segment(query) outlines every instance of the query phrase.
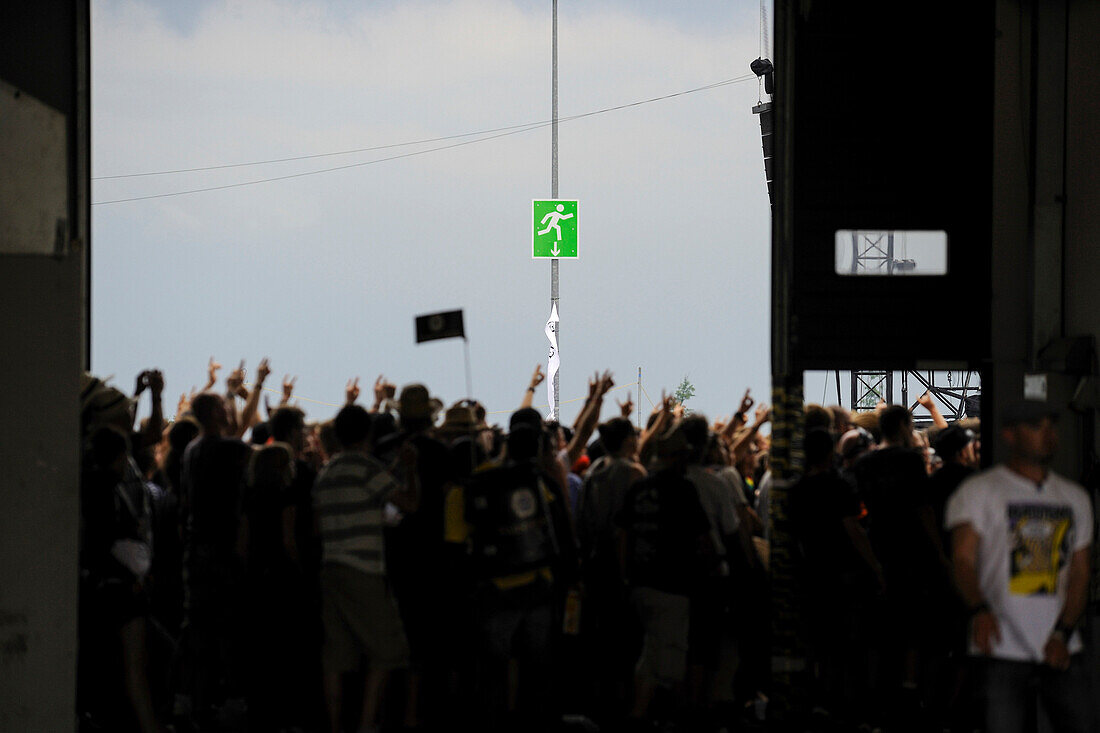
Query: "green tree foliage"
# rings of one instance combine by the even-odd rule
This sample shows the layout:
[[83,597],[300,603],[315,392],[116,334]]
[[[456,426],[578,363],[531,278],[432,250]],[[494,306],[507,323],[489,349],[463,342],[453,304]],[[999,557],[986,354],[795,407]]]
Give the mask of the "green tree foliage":
[[674,397],[679,404],[683,405],[694,396],[696,391],[694,386],[689,380],[687,376],[685,376],[674,392]]

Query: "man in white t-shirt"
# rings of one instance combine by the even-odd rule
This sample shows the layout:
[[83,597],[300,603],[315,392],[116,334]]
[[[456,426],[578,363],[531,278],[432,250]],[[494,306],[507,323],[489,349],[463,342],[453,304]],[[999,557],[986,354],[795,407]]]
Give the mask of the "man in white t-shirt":
[[1086,604],[1094,518],[1089,499],[1083,488],[1048,470],[1058,442],[1052,412],[1042,403],[1026,402],[1005,408],[1000,432],[1009,452],[1008,461],[965,480],[946,506],[945,527],[951,530],[956,584],[971,613],[970,655],[984,658],[981,685],[987,729],[999,733],[1025,732],[1033,725],[1036,688],[1056,733],[1091,731],[1087,676],[1082,660],[1082,642],[1077,628]]

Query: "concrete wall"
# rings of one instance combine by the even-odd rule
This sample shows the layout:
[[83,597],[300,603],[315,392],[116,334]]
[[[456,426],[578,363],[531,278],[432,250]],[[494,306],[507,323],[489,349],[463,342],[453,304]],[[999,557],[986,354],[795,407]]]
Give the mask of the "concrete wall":
[[[1100,211],[1100,42],[1100,3],[1077,0],[1070,4],[1068,16],[1068,54],[1066,94],[1066,136],[1065,267],[1065,329],[1070,334],[1090,334],[1100,340]],[[1099,406],[1096,384],[1092,384],[1085,396],[1094,408]],[[1093,449],[1100,455],[1100,442],[1093,431]]]
[[1028,3],[1017,0],[1003,0],[997,4],[995,87],[993,206],[993,363],[984,384],[997,406],[1022,399],[1025,373],[1046,374],[1049,404],[1060,412],[1062,443],[1055,469],[1077,480],[1090,468],[1086,443],[1094,442],[1095,409],[1069,409],[1076,393],[1076,407],[1096,406],[1096,378],[1086,380],[1045,363],[1042,350],[1054,340],[1100,334],[1100,161],[1100,49],[1094,41],[1100,33],[1100,5],[1082,0]]
[[[48,139],[37,126],[25,124],[0,139],[0,157],[7,161],[22,155],[20,164],[0,166],[0,416],[0,655],[0,732],[75,731],[75,697],[79,508],[79,380],[86,354],[85,276],[88,235],[87,3],[44,0],[35,3],[0,3],[0,81],[6,110],[41,102],[40,113],[58,120],[61,156],[50,156]],[[43,143],[28,158],[28,140]],[[47,200],[58,195],[60,209]]]

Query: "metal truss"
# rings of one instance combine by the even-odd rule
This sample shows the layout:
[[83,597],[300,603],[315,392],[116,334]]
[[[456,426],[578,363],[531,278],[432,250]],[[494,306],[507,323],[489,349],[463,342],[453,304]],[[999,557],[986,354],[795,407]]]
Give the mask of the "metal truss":
[[[908,406],[911,410],[918,406],[916,399],[909,401],[909,383],[912,379],[920,388],[917,394],[922,395],[927,391],[932,397],[944,418],[950,422],[968,417],[967,400],[980,396],[980,377],[977,371],[945,372],[923,371],[901,371],[900,403]],[[894,404],[894,372],[882,370],[851,371],[851,411],[866,411],[875,409],[880,399],[890,404]],[[916,417],[914,421],[918,426],[926,426],[932,423],[930,417]],[[837,377],[839,384],[839,371]]]

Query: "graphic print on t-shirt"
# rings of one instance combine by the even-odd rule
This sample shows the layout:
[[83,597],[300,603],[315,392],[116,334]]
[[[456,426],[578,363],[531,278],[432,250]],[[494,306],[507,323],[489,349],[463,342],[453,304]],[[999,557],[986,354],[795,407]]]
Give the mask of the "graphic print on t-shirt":
[[1011,529],[1009,590],[1014,595],[1052,595],[1056,593],[1059,572],[1070,559],[1073,536],[1073,515],[1071,507],[1029,503],[1014,503],[1008,505],[1008,517]]

